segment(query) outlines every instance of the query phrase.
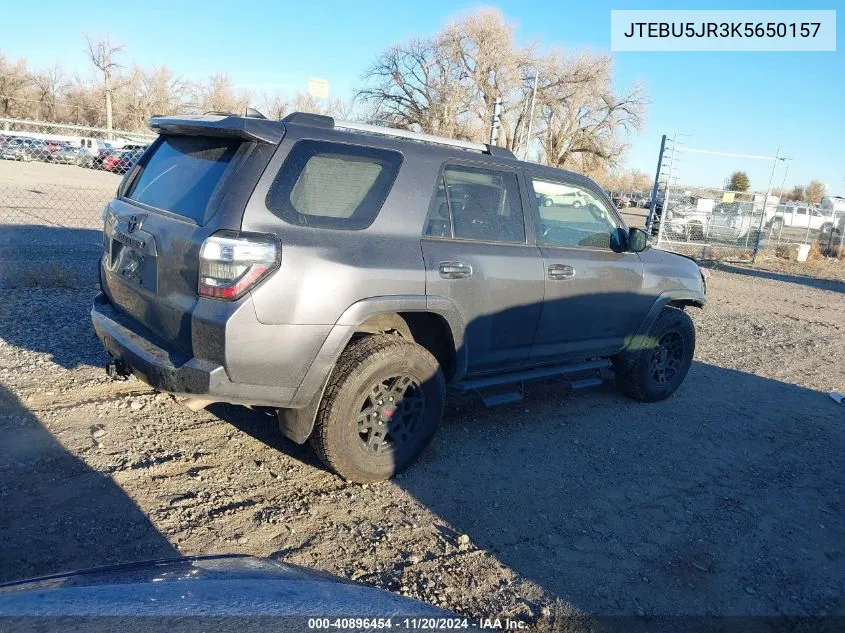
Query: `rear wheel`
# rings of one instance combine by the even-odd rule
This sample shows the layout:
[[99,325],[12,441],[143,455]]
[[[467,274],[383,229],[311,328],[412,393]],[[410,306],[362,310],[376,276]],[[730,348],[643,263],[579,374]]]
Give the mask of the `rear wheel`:
[[771,222],[770,229],[771,233],[780,233],[783,226],[783,221],[777,218],[776,218]]
[[318,411],[311,443],[319,457],[336,473],[348,480],[360,483],[367,483],[385,480],[407,467],[428,445],[440,421],[445,397],[445,381],[438,362],[425,348],[396,336],[374,335],[353,342],[342,354],[331,375]]
[[647,402],[663,400],[676,391],[686,376],[692,361],[695,347],[695,332],[692,320],[685,312],[676,308],[666,307],[655,321],[644,340],[637,348],[624,352],[614,359],[614,365],[617,385],[623,393],[636,400]]

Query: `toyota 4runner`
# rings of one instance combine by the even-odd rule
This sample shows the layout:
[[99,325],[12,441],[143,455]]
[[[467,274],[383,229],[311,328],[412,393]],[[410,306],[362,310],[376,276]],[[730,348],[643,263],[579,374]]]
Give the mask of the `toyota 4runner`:
[[695,332],[685,307],[705,305],[705,284],[699,267],[690,259],[649,247],[643,230],[628,229],[601,188],[582,175],[517,160],[502,148],[296,113],[279,122],[253,116],[220,115],[155,117],[149,123],[160,135],[124,177],[115,197],[104,209],[104,251],[100,265],[101,291],[92,304],[93,327],[110,356],[111,374],[134,375],[158,390],[188,397],[189,406],[225,402],[276,408],[282,433],[297,443],[309,440],[326,464],[349,481],[368,482],[386,479],[410,464],[429,442],[441,418],[446,390],[480,392],[488,403],[515,399],[511,385],[555,375],[566,375],[574,388],[598,383],[603,370],[613,368],[620,390],[639,401],[656,401],[671,395],[684,379],[694,354]]

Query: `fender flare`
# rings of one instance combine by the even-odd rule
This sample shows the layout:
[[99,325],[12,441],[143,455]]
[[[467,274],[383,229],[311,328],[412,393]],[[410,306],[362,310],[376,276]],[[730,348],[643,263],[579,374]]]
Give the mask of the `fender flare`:
[[398,295],[368,298],[357,302],[346,309],[332,328],[309,367],[292,400],[290,408],[279,409],[279,425],[283,434],[296,443],[303,444],[311,435],[319,406],[330,375],[338,358],[350,341],[358,326],[371,317],[379,314],[405,312],[428,312],[442,317],[450,328],[455,348],[455,374],[458,378],[465,373],[467,362],[463,335],[464,329],[463,320],[455,304],[447,297],[427,297],[423,295]]
[[705,307],[706,299],[704,294],[696,293],[686,289],[680,290],[672,290],[664,292],[659,295],[646,315],[636,333],[632,336],[627,337],[623,351],[629,351],[637,348],[648,334],[649,331],[659,315],[670,302],[683,302],[701,308]]

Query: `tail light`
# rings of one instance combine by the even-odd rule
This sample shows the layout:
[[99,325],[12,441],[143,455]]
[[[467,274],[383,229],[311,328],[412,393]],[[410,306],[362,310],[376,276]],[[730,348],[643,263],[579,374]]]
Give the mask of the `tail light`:
[[279,267],[281,256],[281,247],[277,239],[272,235],[239,233],[232,231],[223,231],[208,237],[201,246],[199,257],[200,261],[198,291],[200,296],[229,300],[236,300]]

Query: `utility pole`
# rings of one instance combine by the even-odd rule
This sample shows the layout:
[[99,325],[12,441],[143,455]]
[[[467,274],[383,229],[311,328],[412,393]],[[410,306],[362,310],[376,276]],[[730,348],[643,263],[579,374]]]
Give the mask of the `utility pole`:
[[527,131],[524,154],[523,155],[523,160],[527,160],[528,155],[530,148],[532,129],[534,111],[538,81],[538,71],[535,71],[534,81],[529,111],[527,127],[528,127]]
[[500,117],[502,106],[502,101],[500,97],[496,97],[494,103],[490,137],[490,145],[497,145],[500,126]]

